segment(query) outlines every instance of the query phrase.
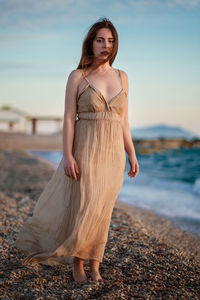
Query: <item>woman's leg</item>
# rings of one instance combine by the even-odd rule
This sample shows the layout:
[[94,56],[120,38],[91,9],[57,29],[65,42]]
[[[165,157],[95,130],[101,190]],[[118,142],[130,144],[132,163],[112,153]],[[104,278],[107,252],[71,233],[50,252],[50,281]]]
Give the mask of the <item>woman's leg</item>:
[[73,264],[73,277],[74,281],[79,282],[83,282],[87,281],[87,277],[84,270],[84,259],[81,259],[77,257],[74,257]]
[[103,279],[100,274],[99,271],[99,261],[95,260],[89,260],[90,268],[90,274],[93,281],[103,281]]

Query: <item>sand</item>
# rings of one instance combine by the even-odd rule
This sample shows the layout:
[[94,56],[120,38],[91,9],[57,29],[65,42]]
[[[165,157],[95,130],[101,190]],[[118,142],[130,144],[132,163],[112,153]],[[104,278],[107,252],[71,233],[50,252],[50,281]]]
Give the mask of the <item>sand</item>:
[[25,149],[30,150],[61,150],[62,148],[62,134],[60,133],[50,135],[48,134],[39,134],[31,135],[23,133],[1,132],[0,133],[0,150],[7,150],[5,149],[16,150],[20,149],[23,150]]
[[113,211],[108,240],[103,261],[100,265],[100,272],[104,280],[103,284],[90,281],[88,261],[85,264],[86,273],[89,280],[87,284],[73,282],[71,266],[62,264],[58,267],[52,267],[35,264],[25,266],[21,265],[25,255],[17,250],[14,243],[20,227],[28,216],[32,213],[35,204],[41,192],[54,172],[53,165],[36,158],[26,151],[18,150],[1,150],[0,155],[1,168],[0,173],[0,200],[1,218],[0,222],[1,230],[1,260],[0,264],[1,286],[1,299],[187,299],[200,299],[200,239],[192,234],[181,230],[171,225],[169,220],[164,219],[149,211],[124,204],[118,200]]

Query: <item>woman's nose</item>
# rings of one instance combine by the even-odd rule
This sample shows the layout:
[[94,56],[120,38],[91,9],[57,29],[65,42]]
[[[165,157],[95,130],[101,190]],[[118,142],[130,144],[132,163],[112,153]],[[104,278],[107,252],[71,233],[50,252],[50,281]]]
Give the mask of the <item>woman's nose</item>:
[[108,48],[109,46],[109,44],[107,40],[104,40],[104,48]]

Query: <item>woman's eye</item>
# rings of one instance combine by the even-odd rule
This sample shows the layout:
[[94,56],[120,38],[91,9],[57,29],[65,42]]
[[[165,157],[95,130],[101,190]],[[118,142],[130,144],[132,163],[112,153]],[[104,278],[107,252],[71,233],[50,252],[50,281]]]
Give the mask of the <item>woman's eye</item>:
[[[104,40],[100,39],[95,40],[99,43],[104,42],[102,41]],[[114,40],[110,40],[108,41],[110,44],[114,44]]]

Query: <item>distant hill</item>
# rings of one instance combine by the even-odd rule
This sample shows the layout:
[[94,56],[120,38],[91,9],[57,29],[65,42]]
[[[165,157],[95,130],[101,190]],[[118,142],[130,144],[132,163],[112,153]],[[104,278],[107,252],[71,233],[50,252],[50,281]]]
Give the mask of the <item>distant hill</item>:
[[131,128],[131,134],[133,138],[144,139],[156,139],[160,138],[173,139],[186,139],[190,140],[196,138],[200,138],[197,134],[193,133],[182,128],[178,126],[170,126],[162,124],[159,125],[142,127],[138,128]]

